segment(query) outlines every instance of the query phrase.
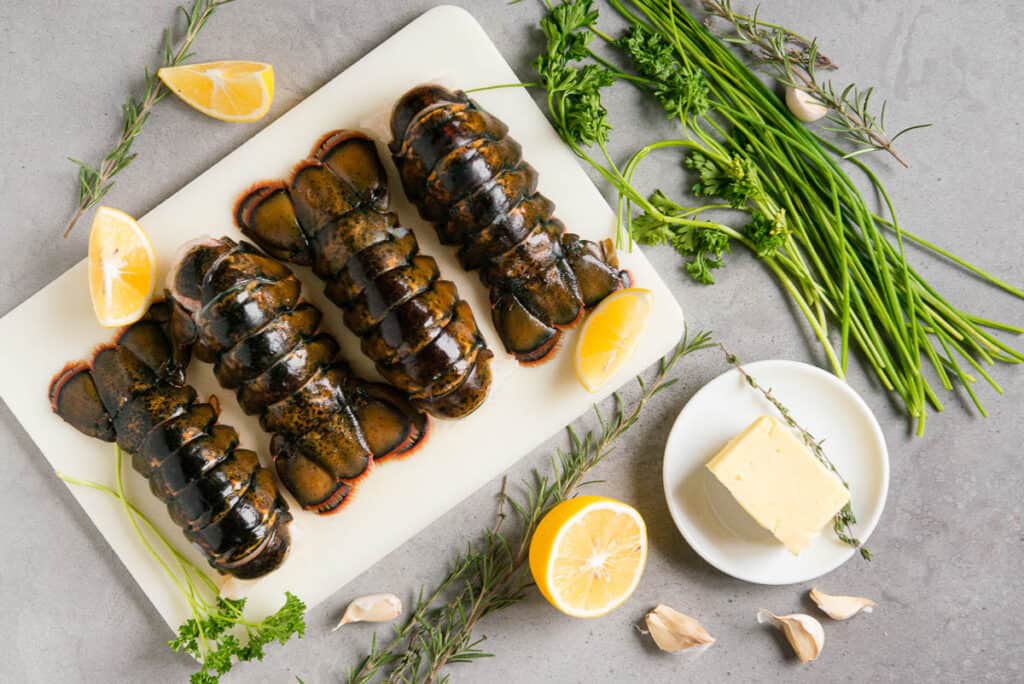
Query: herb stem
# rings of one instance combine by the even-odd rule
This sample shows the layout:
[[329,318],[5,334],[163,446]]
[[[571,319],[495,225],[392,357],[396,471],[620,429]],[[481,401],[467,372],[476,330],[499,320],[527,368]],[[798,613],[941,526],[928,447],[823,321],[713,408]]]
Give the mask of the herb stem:
[[[738,372],[749,386],[756,390],[773,405],[788,426],[797,432],[814,457],[836,475],[848,491],[850,487],[838,469],[825,453],[821,441],[817,439],[794,418],[790,410],[777,398],[772,390],[761,385],[744,367],[736,355],[730,352],[723,343],[717,343],[727,360]],[[840,541],[855,548],[865,560],[873,560],[870,551],[853,535],[852,527],[857,521],[850,503],[847,503],[834,518],[833,528]]]
[[[408,619],[385,646],[379,646],[374,634],[369,653],[348,673],[348,684],[367,684],[381,677],[388,682],[431,682],[442,680],[445,666],[489,656],[478,648],[482,640],[472,638],[476,625],[486,614],[520,601],[530,582],[526,566],[532,534],[543,517],[554,505],[571,497],[583,486],[585,475],[612,452],[619,438],[637,422],[651,398],[677,381],[669,376],[682,357],[712,346],[709,333],[701,333],[691,338],[685,334],[677,347],[663,359],[650,379],[637,378],[641,395],[628,410],[619,394],[614,395],[614,409],[608,418],[595,406],[598,428],[581,436],[568,427],[569,449],[558,451],[552,459],[552,470],[546,474],[536,472],[523,500],[508,496],[504,480],[495,523],[483,533],[482,538],[457,557],[450,572],[425,599],[423,590]],[[506,505],[515,513],[520,525],[513,538],[502,532]]]
[[[76,159],[70,160],[79,167],[79,192],[78,205],[65,226],[62,236],[67,237],[85,211],[96,205],[113,187],[113,178],[131,163],[136,155],[132,150],[132,146],[147,120],[152,110],[166,95],[168,91],[155,73],[145,70],[145,91],[140,102],[130,95],[122,107],[123,119],[120,137],[114,147],[102,160],[97,167]],[[185,19],[185,29],[183,37],[176,50],[171,46],[171,29],[165,30],[163,38],[163,54],[162,67],[176,67],[192,56],[191,48],[199,33],[217,8],[233,0],[194,0],[189,8],[178,8]]]

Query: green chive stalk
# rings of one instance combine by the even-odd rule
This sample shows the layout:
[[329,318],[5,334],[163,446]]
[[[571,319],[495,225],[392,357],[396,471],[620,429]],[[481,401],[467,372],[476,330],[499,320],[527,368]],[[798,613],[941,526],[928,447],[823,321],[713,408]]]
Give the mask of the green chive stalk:
[[[924,372],[929,365],[944,389],[953,390],[955,381],[964,388],[982,415],[986,412],[972,386],[980,376],[997,392],[1003,391],[983,366],[998,362],[1020,363],[1024,355],[993,335],[992,330],[1022,333],[1022,327],[987,320],[957,308],[912,268],[905,257],[906,240],[959,265],[995,287],[1024,299],[1024,292],[922,238],[904,231],[882,182],[859,155],[845,155],[834,143],[821,138],[792,116],[782,101],[726,46],[676,0],[609,0],[610,4],[630,25],[629,33],[617,40],[598,29],[591,0],[572,0],[552,7],[541,24],[549,43],[536,63],[552,120],[563,140],[617,190],[620,243],[669,243],[692,260],[686,267],[699,282],[713,283],[710,270],[720,266],[730,240],[751,249],[772,272],[809,325],[836,376],[845,377],[851,348],[860,353],[886,390],[897,393],[922,434],[929,411],[944,408]],[[620,79],[654,96],[681,125],[684,137],[647,144],[620,166],[608,153],[606,143],[611,129],[599,90]],[[639,164],[650,154],[667,149],[681,150],[701,178],[692,194],[723,199],[687,208],[658,192],[648,196],[636,189],[632,181]],[[727,208],[746,213],[754,221],[742,230],[700,217],[706,210]],[[861,172],[884,203],[886,217],[878,216],[868,205],[846,170]],[[595,36],[625,55],[638,73],[620,68],[588,47]]]

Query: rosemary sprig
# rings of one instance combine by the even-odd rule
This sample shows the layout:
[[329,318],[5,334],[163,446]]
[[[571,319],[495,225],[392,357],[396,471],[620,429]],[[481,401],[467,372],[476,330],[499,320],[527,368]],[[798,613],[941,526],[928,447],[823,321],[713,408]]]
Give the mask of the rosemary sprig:
[[[85,211],[94,206],[113,188],[113,178],[132,162],[137,155],[132,150],[133,142],[140,133],[153,107],[166,96],[168,91],[156,74],[147,67],[145,71],[145,91],[140,101],[130,94],[122,107],[123,118],[120,138],[113,148],[103,159],[97,167],[74,158],[68,158],[79,167],[78,206],[66,225],[63,235],[67,236]],[[193,0],[191,7],[178,7],[185,20],[185,31],[177,49],[173,48],[172,29],[166,29],[163,34],[163,57],[161,67],[179,66],[193,55],[191,48],[199,33],[217,8],[234,0]]]
[[[761,385],[746,370],[736,355],[729,351],[723,343],[718,344],[725,355],[727,361],[734,366],[750,387],[761,393],[763,397],[773,405],[790,428],[797,432],[815,457],[838,477],[844,486],[849,489],[848,484],[832,461],[827,457],[822,446],[824,440],[818,440],[792,416],[791,412],[774,394],[772,390]],[[853,535],[852,526],[858,522],[849,501],[833,518],[833,529],[840,541],[857,549],[864,560],[872,560],[872,553]]]
[[[714,19],[720,18],[735,26],[738,31],[743,31],[745,35],[726,37],[725,41],[745,47],[756,60],[763,62],[771,61],[776,53],[774,43],[777,36],[782,42],[782,46],[789,58],[798,62],[806,63],[812,46],[816,46],[816,40],[808,38],[784,26],[759,20],[760,5],[756,6],[752,15],[744,15],[733,11],[731,0],[702,0],[703,7],[708,14],[703,23],[710,29],[714,29]],[[836,70],[839,66],[820,50],[815,50],[815,68],[825,70]]]
[[[399,682],[425,682],[448,681],[443,671],[446,666],[490,656],[479,647],[484,639],[473,634],[477,624],[486,614],[520,601],[531,581],[526,565],[531,537],[541,519],[554,505],[576,494],[588,472],[612,452],[617,441],[638,419],[651,398],[678,380],[667,376],[683,357],[713,345],[709,333],[702,332],[691,338],[685,334],[679,345],[661,361],[653,377],[645,381],[641,375],[637,377],[641,395],[628,409],[619,394],[614,394],[614,411],[607,417],[595,406],[599,428],[580,437],[568,427],[569,449],[559,451],[552,457],[550,473],[543,475],[535,470],[524,499],[518,500],[507,495],[503,482],[496,522],[461,554],[440,584],[427,594],[422,589],[408,619],[395,629],[394,636],[382,646],[374,634],[369,653],[348,674],[348,684],[367,684],[374,681]],[[501,530],[506,524],[505,505],[514,512],[520,527],[513,533],[507,534]]]
[[701,0],[710,18],[720,18],[733,26],[733,34],[722,37],[726,42],[744,47],[761,63],[771,66],[774,74],[783,85],[800,89],[810,94],[829,109],[828,118],[834,125],[826,129],[840,135],[858,147],[843,158],[850,158],[874,151],[885,151],[906,168],[910,165],[893,147],[895,140],[910,131],[927,127],[932,124],[919,124],[906,127],[890,137],[885,129],[886,101],[882,103],[876,114],[871,105],[874,87],[862,88],[852,83],[838,90],[831,80],[820,80],[817,71],[822,70],[834,70],[837,65],[820,51],[816,39],[808,39],[782,26],[761,21],[756,9],[752,15],[744,15],[733,11],[731,0]]

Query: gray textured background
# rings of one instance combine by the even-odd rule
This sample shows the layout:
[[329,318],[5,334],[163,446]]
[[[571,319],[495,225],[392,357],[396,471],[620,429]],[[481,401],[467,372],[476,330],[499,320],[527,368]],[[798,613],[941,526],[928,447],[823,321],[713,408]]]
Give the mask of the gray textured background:
[[[881,420],[892,452],[892,480],[886,512],[870,544],[878,559],[870,565],[854,560],[819,582],[826,590],[877,597],[882,605],[875,615],[827,625],[828,643],[821,659],[807,668],[798,667],[779,638],[753,621],[759,606],[781,612],[802,609],[805,586],[767,588],[738,582],[708,567],[683,543],[669,517],[659,483],[662,447],[674,415],[698,387],[723,370],[719,356],[710,352],[685,364],[683,380],[661,396],[598,474],[607,481],[593,489],[636,504],[650,525],[652,550],[644,581],[626,606],[600,621],[575,621],[559,616],[532,592],[524,603],[487,618],[479,630],[498,657],[452,670],[456,681],[773,681],[796,677],[810,681],[1021,681],[1022,671],[1024,532],[1021,520],[1024,372],[997,368],[1006,396],[981,391],[992,415],[981,420],[956,397],[947,397],[947,413],[930,421],[925,438],[911,438],[895,406],[856,367],[851,379]],[[1024,5],[1013,0],[984,1],[765,1],[764,14],[822,39],[826,50],[843,68],[837,78],[875,84],[891,99],[891,126],[932,120],[936,127],[908,136],[902,146],[913,169],[876,159],[906,225],[1020,284],[1021,126],[1024,92],[1015,87]],[[155,60],[159,32],[173,18],[171,2],[12,0],[0,4],[0,247],[0,313],[8,311],[85,255],[87,220],[67,242],[58,238],[76,189],[66,154],[92,160],[108,149],[119,125],[118,104],[129,90],[139,90],[141,66]],[[0,680],[7,682],[98,682],[183,681],[191,661],[164,648],[168,630],[5,406],[0,408],[0,617]],[[274,63],[279,84],[269,122],[432,5],[428,0],[357,3],[246,1],[223,9],[198,40],[198,59],[255,58]],[[492,518],[498,483],[490,484],[308,615],[308,637],[272,651],[262,666],[241,666],[227,681],[335,682],[367,645],[371,630],[359,625],[331,635],[327,629],[350,598],[371,591],[407,592],[438,577],[450,556]],[[672,252],[653,248],[647,252],[683,304],[693,328],[711,328],[746,360],[776,357],[823,362],[767,273],[747,254],[736,252],[712,289],[689,283]],[[252,135],[262,125],[223,125],[169,100],[156,112],[137,144],[139,158],[121,179],[108,202],[140,216]],[[466,2],[524,81],[539,44],[538,3]],[[631,627],[656,602],[668,602],[701,619],[719,641],[698,660],[660,654]],[[1024,306],[924,254],[910,257],[951,299],[988,316],[1022,323]],[[618,154],[672,130],[651,106],[640,107],[633,91],[616,88],[609,97]],[[677,160],[667,156],[649,161],[637,180],[643,187],[677,182]],[[513,480],[544,463],[557,438],[513,469]],[[615,27],[608,10],[601,25]]]

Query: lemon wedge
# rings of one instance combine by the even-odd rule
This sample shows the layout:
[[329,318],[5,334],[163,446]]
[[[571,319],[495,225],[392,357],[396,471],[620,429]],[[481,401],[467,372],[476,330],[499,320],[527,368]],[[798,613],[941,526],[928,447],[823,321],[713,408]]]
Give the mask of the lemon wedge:
[[237,61],[220,61],[160,68],[157,76],[174,93],[193,108],[219,120],[233,122],[250,122],[262,118],[270,108],[274,92],[274,71],[271,65],[259,62]]
[[582,326],[576,346],[574,359],[577,378],[589,392],[594,392],[610,379],[635,350],[653,306],[653,294],[649,290],[641,288],[625,288],[614,293],[602,301],[587,318]]
[[145,314],[151,302],[156,278],[156,260],[150,240],[136,221],[124,212],[102,205],[95,214],[90,233],[88,255],[88,277],[93,306],[99,323],[106,327],[118,327],[135,322]]
[[557,609],[570,616],[585,618],[602,616],[624,603],[634,591],[644,570],[648,546],[645,523],[639,513],[629,505],[609,498],[594,496],[581,496],[563,502],[554,507],[541,521],[531,541],[529,552],[529,564],[534,581],[544,597]]

